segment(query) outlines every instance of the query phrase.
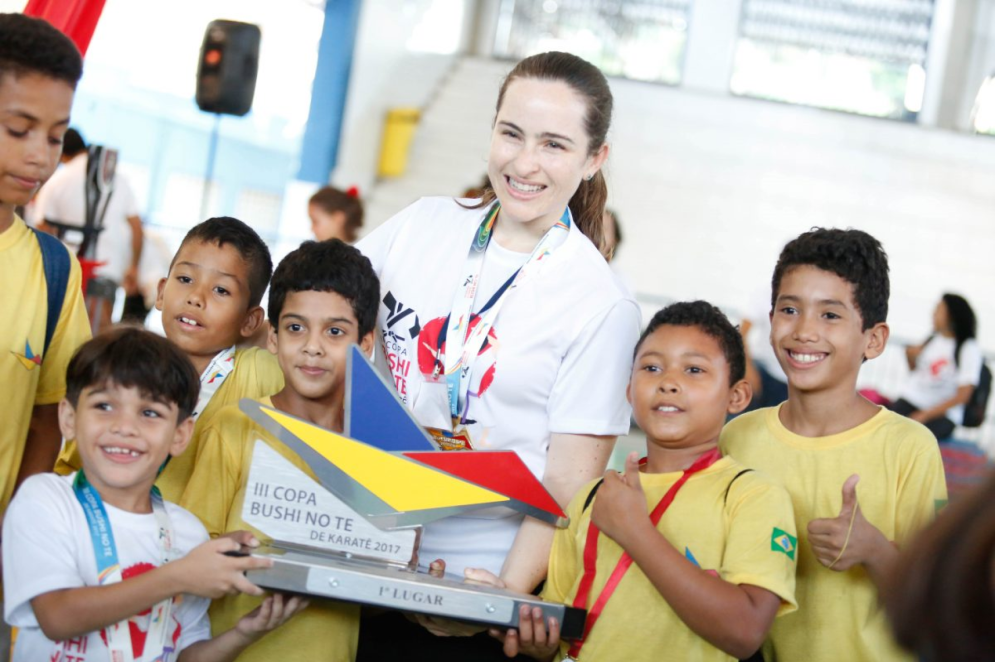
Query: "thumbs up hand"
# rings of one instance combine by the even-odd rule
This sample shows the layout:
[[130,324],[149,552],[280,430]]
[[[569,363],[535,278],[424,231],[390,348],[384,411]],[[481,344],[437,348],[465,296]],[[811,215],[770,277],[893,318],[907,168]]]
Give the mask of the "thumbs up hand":
[[645,533],[647,527],[652,529],[645,496],[641,484],[637,452],[633,452],[626,459],[624,473],[607,471],[595,497],[591,513],[592,521],[602,533],[612,538],[623,548],[627,548],[627,541]]
[[808,525],[809,541],[816,556],[821,563],[830,569],[842,572],[862,563],[866,563],[873,558],[875,551],[882,542],[888,544],[882,533],[865,519],[859,505],[856,491],[859,475],[853,474],[844,482],[842,489],[842,505],[839,513],[836,517],[811,520]]

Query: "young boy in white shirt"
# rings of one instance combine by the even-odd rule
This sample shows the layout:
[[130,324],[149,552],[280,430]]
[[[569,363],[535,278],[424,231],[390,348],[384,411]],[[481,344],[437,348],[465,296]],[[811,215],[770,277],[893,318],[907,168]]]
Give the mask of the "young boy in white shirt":
[[183,452],[191,436],[199,379],[189,359],[167,339],[132,328],[107,333],[83,345],[68,365],[66,398],[58,406],[63,436],[77,439],[83,468],[72,476],[36,475],[24,483],[12,502],[3,525],[3,566],[6,621],[19,629],[13,660],[63,662],[147,660],[232,661],[243,649],[299,611],[304,603],[298,598],[271,597],[226,632],[211,640],[207,611],[209,599],[239,592],[261,595],[263,591],[244,578],[244,571],[269,565],[267,560],[228,555],[239,550],[239,541],[230,537],[210,541],[200,521],[182,508],[164,501],[153,483],[167,457]]

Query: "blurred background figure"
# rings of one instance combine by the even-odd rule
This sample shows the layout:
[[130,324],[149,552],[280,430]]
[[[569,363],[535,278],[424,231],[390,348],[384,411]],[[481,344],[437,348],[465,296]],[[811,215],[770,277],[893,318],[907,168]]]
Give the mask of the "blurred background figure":
[[345,191],[330,186],[325,186],[318,190],[309,200],[308,211],[314,236],[319,241],[337,238],[349,244],[354,243],[363,224],[364,211],[357,187],[351,187]]
[[987,482],[941,512],[938,518],[903,554],[893,575],[891,589],[885,594],[885,604],[893,624],[898,642],[918,655],[923,662],[971,662],[994,659],[995,653],[995,509],[995,474],[990,474]]
[[[126,296],[139,295],[138,268],[143,246],[143,229],[134,194],[125,177],[115,171],[112,193],[107,201],[102,220],[102,230],[90,240],[96,242],[96,260],[101,263],[87,287],[88,310],[91,316],[91,324],[95,332],[110,326],[118,287],[123,287]],[[83,137],[77,130],[70,128],[66,133],[63,144],[62,165],[39,192],[33,208],[34,222],[38,228],[60,237],[74,250],[78,250],[83,241],[83,229],[86,224],[86,186],[88,155],[88,147]],[[69,231],[60,231],[53,223],[64,229],[68,227]]]
[[906,354],[909,368],[912,372],[898,400],[890,405],[890,409],[923,423],[940,441],[949,438],[957,426],[964,424],[964,409],[979,384],[983,362],[982,350],[976,340],[976,317],[969,303],[959,295],[946,293],[935,307],[933,315],[933,333],[920,345],[906,347]]

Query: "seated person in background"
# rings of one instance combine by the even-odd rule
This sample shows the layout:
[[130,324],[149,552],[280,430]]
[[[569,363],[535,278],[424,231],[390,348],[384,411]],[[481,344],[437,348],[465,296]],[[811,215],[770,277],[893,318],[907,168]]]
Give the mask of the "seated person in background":
[[889,407],[894,411],[924,424],[939,441],[951,437],[957,425],[963,424],[964,406],[970,399],[979,382],[983,360],[981,349],[976,340],[976,317],[969,303],[962,296],[946,293],[936,307],[933,314],[934,333],[921,345],[908,347],[906,351],[909,368],[912,372],[899,399]]
[[[609,471],[602,480],[583,487],[569,506],[570,526],[555,533],[543,599],[588,608],[607,599],[598,618],[590,611],[584,640],[571,645],[559,642],[559,622],[543,623],[540,611],[522,607],[519,630],[491,631],[504,642],[506,656],[523,653],[544,661],[565,654],[580,660],[730,660],[749,657],[758,650],[776,616],[795,610],[795,530],[790,498],[784,489],[764,476],[719,453],[718,440],[727,414],[742,411],[751,397],[744,375],[744,351],[740,335],[718,308],[702,301],[672,304],[655,315],[636,346],[635,361],[627,392],[637,424],[646,432],[648,458],[638,463],[634,452],[628,457],[624,475]],[[633,563],[638,567],[627,570],[615,589],[605,587],[614,571]],[[498,578],[482,570],[467,570],[469,578],[500,585]],[[594,545],[596,560],[587,559]]]
[[248,645],[290,617],[307,603],[298,598],[267,597],[263,604],[212,640],[206,613],[209,599],[241,591],[261,596],[262,590],[247,581],[242,572],[271,565],[270,560],[226,556],[240,547],[234,539],[209,541],[202,525],[188,512],[164,499],[152,485],[166,458],[184,452],[193,430],[192,412],[198,393],[197,376],[189,360],[170,341],[140,329],[122,329],[108,332],[82,346],[68,366],[66,398],[58,406],[63,435],[76,439],[84,467],[73,476],[37,475],[25,481],[12,502],[3,525],[3,565],[6,620],[19,630],[14,653],[14,662],[48,660],[232,660]]
[[[258,348],[236,349],[236,343],[251,336],[262,321],[263,311],[260,302],[273,270],[268,247],[249,226],[234,218],[220,217],[204,221],[189,231],[172,262],[168,276],[160,281],[156,306],[161,311],[165,335],[185,353],[200,374],[200,395],[192,415],[195,425],[189,451],[169,462],[156,483],[166,499],[179,502],[194,467],[201,431],[220,409],[245,397],[256,398],[272,394],[283,387],[283,378],[273,354]],[[54,468],[57,473],[67,474],[81,467],[75,442],[69,442]]]
[[318,190],[309,200],[308,212],[312,225],[312,231],[316,239],[320,241],[336,238],[351,244],[357,240],[359,231],[363,224],[364,212],[363,204],[359,196],[358,188],[352,187],[344,191],[328,185]]
[[[351,344],[358,344],[367,355],[372,354],[374,328],[379,302],[379,282],[369,260],[337,238],[322,242],[307,241],[281,261],[274,274],[268,302],[268,317],[272,321],[268,348],[276,356],[285,377],[285,387],[270,398],[261,398],[261,403],[340,434],[343,430],[347,358]],[[306,463],[294,452],[232,405],[222,410],[204,431],[199,455],[181,504],[199,517],[212,537],[247,528],[241,513],[256,441],[262,439],[301,470],[309,471]],[[357,605],[328,601],[313,605],[280,632],[251,646],[239,660],[295,662],[345,662],[355,660],[360,611]],[[236,595],[213,603],[211,613],[215,633],[237,624],[240,615],[260,602],[250,595]]]

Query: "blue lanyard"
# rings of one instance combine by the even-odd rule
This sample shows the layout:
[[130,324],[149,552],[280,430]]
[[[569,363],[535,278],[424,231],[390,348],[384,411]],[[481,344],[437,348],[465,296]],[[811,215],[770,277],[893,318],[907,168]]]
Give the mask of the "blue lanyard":
[[[99,493],[89,483],[82,468],[73,481],[73,491],[85,514],[94,551],[99,585],[113,584],[122,580],[122,572],[111,525],[104,505]],[[152,606],[149,628],[140,660],[168,660],[173,650],[168,640],[169,626],[171,621],[172,597]],[[130,630],[127,620],[104,628],[107,646],[112,662],[134,659]],[[151,491],[152,508],[159,528],[159,540],[162,551],[162,564],[168,563],[172,548],[172,526],[160,492],[154,485]]]

